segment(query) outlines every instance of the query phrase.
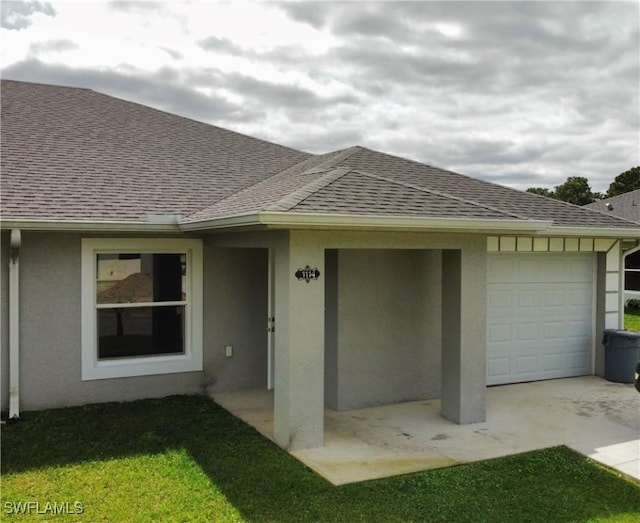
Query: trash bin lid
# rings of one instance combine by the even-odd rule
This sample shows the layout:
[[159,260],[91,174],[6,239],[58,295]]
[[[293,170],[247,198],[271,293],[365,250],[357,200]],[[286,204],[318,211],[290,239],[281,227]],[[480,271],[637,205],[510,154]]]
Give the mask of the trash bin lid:
[[632,339],[640,338],[640,332],[630,331],[619,329],[605,329],[604,333],[606,337],[616,337]]

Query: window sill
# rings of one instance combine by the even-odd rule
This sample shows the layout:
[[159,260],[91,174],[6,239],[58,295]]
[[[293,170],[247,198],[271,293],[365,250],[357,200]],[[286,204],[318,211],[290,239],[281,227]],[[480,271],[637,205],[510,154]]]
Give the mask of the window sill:
[[90,362],[82,368],[82,381],[152,375],[171,374],[186,372],[202,371],[202,361],[195,358],[183,355],[177,355],[173,356],[163,356],[128,358]]

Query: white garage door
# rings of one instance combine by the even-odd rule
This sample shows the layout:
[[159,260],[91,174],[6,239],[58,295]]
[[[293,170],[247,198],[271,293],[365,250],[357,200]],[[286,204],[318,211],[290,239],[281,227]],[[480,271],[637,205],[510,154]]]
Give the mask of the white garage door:
[[490,254],[488,258],[487,309],[487,381],[489,385],[549,379],[590,374],[591,366],[593,299],[593,254]]

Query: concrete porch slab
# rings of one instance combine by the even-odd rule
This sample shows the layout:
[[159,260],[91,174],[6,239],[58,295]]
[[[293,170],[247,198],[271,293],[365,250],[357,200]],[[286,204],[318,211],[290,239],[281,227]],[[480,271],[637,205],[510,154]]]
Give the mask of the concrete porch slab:
[[[332,483],[338,485],[483,460],[560,445],[565,445],[640,481],[640,396],[631,385],[613,383],[594,376],[491,387],[487,389],[487,422],[468,425],[458,425],[440,416],[440,400],[427,400],[367,408],[344,412],[325,410],[325,446],[318,448],[295,451],[291,454]],[[273,439],[273,393],[261,389],[213,394],[214,400],[224,408],[253,426],[266,437]]]

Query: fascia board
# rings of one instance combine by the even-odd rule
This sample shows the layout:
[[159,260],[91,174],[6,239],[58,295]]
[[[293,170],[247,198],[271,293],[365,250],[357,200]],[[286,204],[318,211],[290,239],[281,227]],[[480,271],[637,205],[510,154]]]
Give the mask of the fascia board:
[[552,221],[540,220],[505,220],[450,218],[437,218],[365,215],[263,212],[199,222],[182,223],[179,228],[184,231],[190,231],[233,228],[251,226],[260,226],[273,229],[282,228],[352,229],[423,230],[451,230],[465,232],[472,231],[507,232],[519,232],[538,233],[547,231],[551,225]]
[[18,229],[28,231],[53,231],[76,232],[109,232],[170,233],[181,232],[178,224],[114,221],[63,220],[59,221],[51,220],[10,219],[0,221],[0,229]]
[[203,231],[225,229],[232,229],[240,227],[250,227],[261,226],[264,228],[265,224],[261,218],[261,213],[251,213],[242,215],[198,221],[180,223],[179,227],[182,232]]
[[626,238],[640,239],[640,227],[636,228],[632,227],[627,228],[597,227],[556,227],[552,226],[548,231],[548,235],[557,236],[594,237]]
[[266,229],[308,228],[325,229],[375,229],[384,230],[444,230],[465,232],[512,233],[544,234],[558,236],[629,238],[640,239],[640,228],[582,227],[555,227],[550,220],[508,220],[412,217],[367,215],[326,214],[262,212],[197,222],[177,223],[156,223],[112,221],[64,220],[60,221],[50,220],[11,219],[0,221],[0,228],[4,230],[17,229],[28,231],[103,232],[142,233],[181,233],[194,231],[218,230],[254,227]]

